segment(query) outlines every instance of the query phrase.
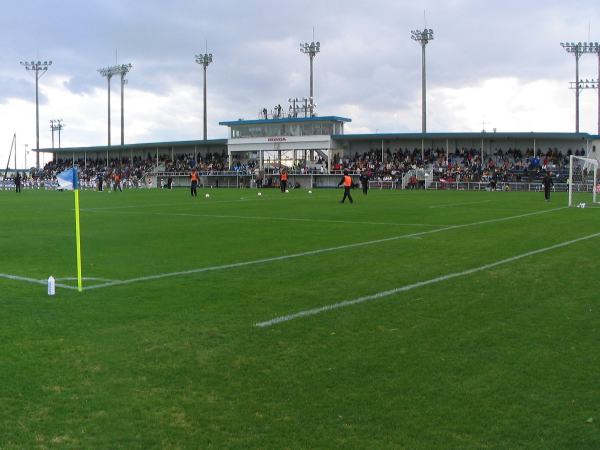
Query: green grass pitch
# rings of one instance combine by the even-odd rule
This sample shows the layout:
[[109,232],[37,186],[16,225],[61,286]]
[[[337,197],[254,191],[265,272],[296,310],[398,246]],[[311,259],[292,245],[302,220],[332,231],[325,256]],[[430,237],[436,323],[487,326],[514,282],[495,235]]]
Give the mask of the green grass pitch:
[[[184,189],[171,191],[81,192],[81,210],[84,292],[76,291],[73,194],[69,192],[0,192],[0,448],[311,448],[414,449],[455,448],[600,449],[600,279],[600,208],[566,208],[566,194],[554,193],[550,202],[543,201],[543,193],[427,191],[353,191],[355,204],[339,204],[341,190],[293,190],[287,195],[274,190],[202,190],[194,200]],[[43,280],[52,274],[62,286],[49,298]]]

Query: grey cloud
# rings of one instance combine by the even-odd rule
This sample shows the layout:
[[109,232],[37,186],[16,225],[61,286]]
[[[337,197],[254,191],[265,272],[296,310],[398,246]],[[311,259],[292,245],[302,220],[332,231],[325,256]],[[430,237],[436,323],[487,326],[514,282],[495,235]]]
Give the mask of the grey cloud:
[[[572,77],[573,60],[558,46],[561,40],[581,40],[586,38],[588,19],[595,27],[600,21],[600,14],[594,2],[581,0],[566,4],[552,0],[485,2],[470,0],[427,1],[426,24],[423,15],[423,5],[417,2],[381,0],[368,1],[346,0],[288,2],[261,0],[247,2],[228,0],[217,2],[178,0],[170,1],[58,0],[49,7],[47,1],[33,1],[6,4],[0,22],[0,38],[9,48],[0,64],[0,102],[11,96],[30,100],[34,94],[31,82],[18,64],[19,58],[51,58],[54,62],[50,73],[66,77],[68,89],[77,95],[105,88],[107,82],[96,72],[99,67],[115,64],[115,48],[120,62],[132,62],[133,68],[128,78],[130,87],[163,95],[180,85],[202,86],[202,68],[194,63],[194,54],[205,52],[205,38],[215,60],[208,70],[209,98],[219,98],[219,104],[210,106],[228,118],[210,114],[210,121],[256,116],[259,108],[285,102],[288,97],[308,95],[308,58],[299,52],[298,43],[311,40],[313,24],[316,39],[322,42],[321,53],[315,58],[315,94],[320,113],[340,114],[347,105],[357,105],[368,122],[354,125],[382,129],[388,122],[381,116],[407,110],[420,96],[420,47],[410,39],[410,30],[427,26],[434,29],[434,41],[427,46],[428,86],[458,88],[475,84],[484,78],[514,76],[527,80],[546,78],[565,80],[565,90]],[[211,129],[222,129],[211,123]]]

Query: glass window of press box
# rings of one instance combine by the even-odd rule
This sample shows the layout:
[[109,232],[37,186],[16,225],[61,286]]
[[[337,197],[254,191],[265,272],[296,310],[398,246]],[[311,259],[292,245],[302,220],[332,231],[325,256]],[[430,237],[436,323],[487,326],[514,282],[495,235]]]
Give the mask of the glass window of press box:
[[305,136],[322,135],[343,134],[342,124],[337,122],[311,122],[299,123],[272,123],[244,125],[244,124],[231,126],[231,138],[255,138],[285,136]]

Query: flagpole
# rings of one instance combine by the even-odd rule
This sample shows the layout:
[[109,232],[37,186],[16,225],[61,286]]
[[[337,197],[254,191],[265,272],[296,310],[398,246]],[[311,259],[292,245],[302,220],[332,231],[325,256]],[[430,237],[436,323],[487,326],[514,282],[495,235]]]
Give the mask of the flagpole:
[[78,291],[82,292],[83,289],[82,284],[82,276],[81,253],[80,225],[79,204],[79,189],[78,180],[74,190],[75,208],[76,236],[76,242],[77,264],[77,273]]

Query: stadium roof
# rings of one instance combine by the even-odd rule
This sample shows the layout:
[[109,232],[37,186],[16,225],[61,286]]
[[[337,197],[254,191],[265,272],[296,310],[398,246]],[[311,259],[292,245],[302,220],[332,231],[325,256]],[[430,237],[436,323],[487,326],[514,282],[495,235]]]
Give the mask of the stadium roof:
[[472,139],[483,140],[515,140],[536,139],[545,140],[549,139],[560,140],[581,140],[600,139],[600,136],[592,135],[588,133],[548,132],[453,132],[439,133],[387,133],[365,134],[340,134],[331,136],[335,140],[350,140],[357,141],[382,140],[443,140],[447,139],[452,140],[467,140]]
[[[419,140],[423,139],[427,141],[438,140],[519,140],[533,139],[540,140],[574,141],[579,140],[583,141],[600,139],[600,135],[595,135],[587,133],[548,132],[447,132],[445,133],[388,133],[344,134],[332,135],[332,139],[339,141],[348,140],[358,142],[362,141],[401,140]],[[212,146],[227,146],[228,139],[212,139],[210,140],[197,140],[136,143],[122,145],[51,148],[31,149],[33,151],[43,153],[69,153],[114,152],[144,149],[187,148],[193,147],[204,148]],[[220,124],[251,124],[281,122],[297,122],[323,120],[350,121],[350,119],[336,116],[326,116],[322,117],[239,121],[229,122],[220,122]]]
[[171,148],[192,147],[196,146],[201,147],[220,145],[227,146],[227,139],[213,139],[211,140],[200,140],[174,141],[143,143],[128,144],[122,145],[100,146],[74,147],[52,148],[33,149],[33,151],[38,151],[44,153],[61,153],[84,152],[107,152],[125,151],[137,149],[158,148]]
[[262,119],[248,120],[240,119],[233,121],[229,121],[219,122],[219,125],[231,126],[240,125],[268,124],[273,123],[288,123],[307,122],[316,121],[323,122],[321,121],[347,122],[351,122],[352,119],[338,116],[316,116],[314,117],[300,117],[292,118],[286,117],[278,119]]

